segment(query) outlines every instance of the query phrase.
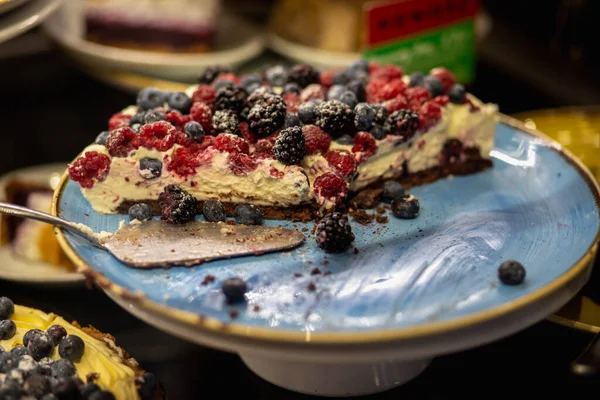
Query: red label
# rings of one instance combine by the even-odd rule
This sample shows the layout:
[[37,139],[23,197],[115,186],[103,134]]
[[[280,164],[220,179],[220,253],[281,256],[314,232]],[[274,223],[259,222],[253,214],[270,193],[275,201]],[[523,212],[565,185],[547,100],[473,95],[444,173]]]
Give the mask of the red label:
[[479,10],[479,0],[398,0],[396,1],[376,1],[365,4],[366,30],[366,46],[371,46],[452,23],[469,18],[473,18]]

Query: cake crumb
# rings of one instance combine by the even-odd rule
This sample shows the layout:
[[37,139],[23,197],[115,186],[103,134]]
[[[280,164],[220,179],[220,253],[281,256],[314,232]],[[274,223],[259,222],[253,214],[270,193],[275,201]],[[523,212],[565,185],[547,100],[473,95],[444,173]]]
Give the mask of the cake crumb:
[[307,290],[311,292],[315,291],[316,290],[316,286],[314,282],[310,282],[307,287]]
[[301,277],[304,275],[300,273],[295,272],[297,273],[294,273],[294,277],[297,278]]
[[253,310],[255,312],[259,312],[261,309],[259,305],[254,305]]
[[100,374],[95,372],[91,372],[86,375],[86,382],[88,383],[93,382],[99,379],[100,378]]
[[306,232],[310,230],[306,227],[304,227],[300,230],[303,232]]
[[236,310],[232,310],[228,312],[230,313],[229,314],[230,318],[234,319],[238,317],[239,316],[239,312]]
[[321,270],[317,267],[316,267],[312,269],[310,274],[313,275],[321,274]]
[[315,223],[312,229],[311,234],[315,234],[315,233],[317,229],[318,224],[316,223]]
[[323,274],[323,276],[326,276],[331,275],[332,272],[329,270],[327,272],[326,270]]
[[329,264],[329,261],[328,260],[324,260],[321,264],[323,266],[325,266]]
[[359,252],[358,248],[354,247],[354,251],[353,249],[354,254],[358,254]]
[[378,214],[375,218],[378,223],[388,223],[388,217],[385,215]]
[[350,211],[350,215],[359,223],[363,225],[365,225],[373,221],[374,220],[374,216],[370,214],[369,214],[363,210],[359,210],[351,209]]
[[215,281],[215,277],[214,276],[209,274],[210,275],[206,275],[201,283],[201,285],[205,286],[206,285]]
[[385,212],[385,208],[384,208],[380,206],[381,207],[377,207],[376,210],[379,214],[384,214]]

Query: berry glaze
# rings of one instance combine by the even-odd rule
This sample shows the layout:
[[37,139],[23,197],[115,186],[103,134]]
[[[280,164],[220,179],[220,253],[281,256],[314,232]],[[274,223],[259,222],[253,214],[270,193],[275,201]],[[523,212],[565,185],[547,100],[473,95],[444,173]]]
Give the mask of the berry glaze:
[[[165,101],[152,109],[138,102],[110,116],[106,145],[91,143],[69,167],[70,178],[79,183],[84,195],[98,213],[116,213],[123,202],[156,201],[166,185],[177,185],[202,202],[212,199],[234,204],[245,203],[283,208],[313,205],[321,215],[344,207],[348,194],[380,181],[447,165],[448,149],[443,146],[450,139],[460,143],[460,148],[473,149],[483,158],[489,158],[497,116],[497,105],[482,103],[457,84],[451,72],[443,68],[435,68],[425,75],[424,86],[411,81],[399,66],[369,64],[362,61],[341,70],[318,71],[307,65],[291,66],[287,72],[287,78],[265,73],[252,80],[252,85],[244,85],[248,77],[228,71],[217,74],[202,73],[198,84],[191,86],[177,101],[192,105],[188,108],[171,109],[167,100],[172,93],[152,91],[153,99],[164,97]],[[162,171],[148,179],[140,175],[140,161],[145,158],[162,160]],[[295,116],[297,133],[279,141],[280,132],[294,130],[284,125],[290,115]],[[165,119],[144,124],[144,113],[159,113]],[[186,133],[185,125],[192,120],[199,123],[196,136]],[[299,115],[302,104],[312,104],[312,111]]]

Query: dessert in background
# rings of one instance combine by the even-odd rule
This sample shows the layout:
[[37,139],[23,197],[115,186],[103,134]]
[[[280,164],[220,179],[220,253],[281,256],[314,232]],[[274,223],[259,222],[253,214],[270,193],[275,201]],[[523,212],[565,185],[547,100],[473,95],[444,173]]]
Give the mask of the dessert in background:
[[84,0],[85,35],[88,40],[112,46],[153,51],[184,53],[197,53],[208,52],[213,48],[220,10],[220,0]]

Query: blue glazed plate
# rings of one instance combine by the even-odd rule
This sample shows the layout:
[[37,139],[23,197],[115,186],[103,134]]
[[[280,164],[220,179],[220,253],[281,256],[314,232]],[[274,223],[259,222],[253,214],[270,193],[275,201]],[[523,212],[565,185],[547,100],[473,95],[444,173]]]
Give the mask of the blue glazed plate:
[[[64,249],[78,265],[109,291],[175,321],[228,334],[306,342],[308,332],[312,341],[362,341],[397,335],[425,333],[430,329],[444,329],[462,324],[475,324],[518,309],[570,283],[586,269],[596,250],[599,231],[598,186],[586,169],[543,135],[527,130],[513,120],[504,117],[497,129],[496,141],[492,154],[494,167],[481,173],[445,179],[412,189],[411,193],[420,199],[422,213],[415,220],[401,220],[389,215],[389,223],[361,225],[351,219],[357,250],[335,255],[327,254],[317,248],[311,230],[314,225],[267,220],[266,225],[307,228],[307,242],[300,247],[289,252],[217,261],[198,266],[146,270],[132,269],[68,232],[57,231]],[[85,224],[97,231],[115,231],[126,215],[100,215],[94,212],[76,184],[65,176],[56,193],[53,213],[68,220]],[[241,276],[249,285],[246,302],[236,306],[226,305],[219,283],[231,276]],[[516,259],[526,267],[527,275],[523,285],[505,286],[498,282],[497,268],[504,260]],[[207,275],[215,276],[215,281],[205,285],[200,284]],[[316,266],[321,274],[310,274]],[[233,309],[239,314],[232,319]]]

